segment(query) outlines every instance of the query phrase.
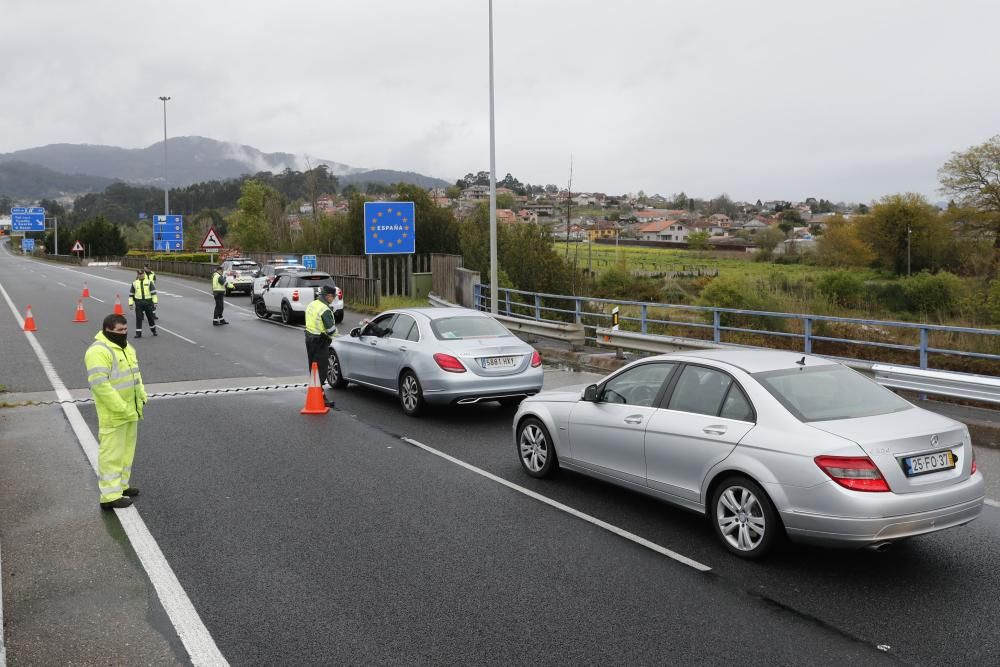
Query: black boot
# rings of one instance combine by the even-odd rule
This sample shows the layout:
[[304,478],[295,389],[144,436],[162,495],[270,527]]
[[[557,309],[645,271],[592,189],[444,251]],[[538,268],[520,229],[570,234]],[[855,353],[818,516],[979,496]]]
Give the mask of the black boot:
[[154,337],[158,336],[157,330],[156,327],[152,327],[151,330],[152,334]]
[[136,331],[134,338],[141,338],[142,334],[142,332],[140,331]]
[[127,497],[122,497],[113,501],[100,503],[100,507],[104,510],[109,510],[119,508],[126,508],[132,505],[132,500]]

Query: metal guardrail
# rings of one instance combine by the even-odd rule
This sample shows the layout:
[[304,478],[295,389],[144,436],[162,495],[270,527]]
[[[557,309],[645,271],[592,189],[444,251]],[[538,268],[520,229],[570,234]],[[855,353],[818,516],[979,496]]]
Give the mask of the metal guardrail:
[[598,345],[656,354],[664,354],[686,349],[715,349],[723,346],[711,342],[694,339],[653,335],[601,328],[596,328],[596,341]]
[[[990,361],[1000,365],[1000,347],[1000,330],[854,318],[656,303],[550,294],[499,288],[498,310],[505,315],[547,322],[574,322],[584,325],[587,340],[597,343],[597,331],[611,324],[610,308],[617,305],[621,308],[620,323],[623,330],[642,335],[654,334],[670,328],[693,333],[690,339],[719,344],[732,342],[733,336],[751,334],[757,337],[800,341],[796,348],[813,355],[815,343],[836,343],[876,350],[894,350],[912,353],[922,369],[930,368],[930,359],[947,356]],[[474,293],[475,308],[489,310],[489,287],[478,283]],[[976,341],[977,345],[944,347],[959,337]],[[843,328],[852,328],[860,337],[852,338],[828,334],[842,333]],[[821,351],[817,353],[855,361],[866,361],[841,354],[834,355]],[[735,326],[740,319],[749,321],[752,326]],[[868,363],[881,363],[876,359],[867,359]],[[865,339],[865,333],[877,340]]]
[[[508,329],[528,335],[553,339],[567,343],[575,350],[583,347],[586,342],[584,327],[577,323],[553,323],[501,315],[493,315],[493,317],[505,325]],[[428,301],[433,307],[461,307],[434,294],[429,294]]]
[[884,386],[930,394],[941,395],[1000,404],[1000,378],[979,375],[930,370],[877,364],[873,364],[871,369],[875,374],[876,381]]

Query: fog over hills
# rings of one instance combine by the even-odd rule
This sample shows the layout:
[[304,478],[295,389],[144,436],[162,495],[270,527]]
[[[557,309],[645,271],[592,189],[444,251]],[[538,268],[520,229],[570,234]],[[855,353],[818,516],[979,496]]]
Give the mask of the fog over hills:
[[[137,149],[85,144],[54,144],[0,154],[0,193],[23,198],[37,198],[100,191],[110,182],[118,180],[141,185],[163,186],[164,158],[163,141]],[[169,183],[171,187],[181,187],[199,182],[230,179],[263,171],[278,173],[287,168],[302,171],[323,164],[344,182],[369,183],[409,182],[426,187],[451,184],[446,181],[409,172],[364,169],[329,160],[287,153],[265,153],[250,146],[192,136],[171,138],[167,143]],[[38,181],[35,187],[30,186],[32,180]]]

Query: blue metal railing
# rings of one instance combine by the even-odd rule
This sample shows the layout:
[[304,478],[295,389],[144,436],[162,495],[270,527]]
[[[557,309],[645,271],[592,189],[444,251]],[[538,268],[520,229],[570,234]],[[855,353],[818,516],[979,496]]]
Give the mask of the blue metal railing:
[[[811,355],[815,342],[838,343],[880,349],[905,351],[919,354],[919,368],[929,368],[929,355],[938,354],[1000,362],[1000,353],[976,351],[971,349],[949,348],[931,345],[931,334],[962,335],[985,342],[985,349],[1000,349],[1000,329],[991,329],[815,315],[669,304],[538,293],[506,288],[498,288],[498,313],[506,315],[550,322],[573,321],[584,325],[588,341],[596,341],[596,329],[600,326],[610,326],[611,312],[594,311],[594,307],[628,307],[633,314],[620,313],[621,328],[648,334],[651,326],[677,327],[711,336],[713,342],[722,343],[726,333],[802,340],[802,351]],[[896,333],[890,340],[868,340],[861,338],[846,338],[815,333],[816,325],[825,323],[873,327]],[[662,311],[700,313],[705,321],[651,318],[650,308]],[[490,310],[489,285],[476,284],[474,293],[475,307],[480,310]],[[757,326],[751,327],[729,324],[738,317],[750,317]],[[784,323],[790,321],[801,322],[801,331],[785,331]],[[915,345],[897,341],[915,333],[919,336]]]

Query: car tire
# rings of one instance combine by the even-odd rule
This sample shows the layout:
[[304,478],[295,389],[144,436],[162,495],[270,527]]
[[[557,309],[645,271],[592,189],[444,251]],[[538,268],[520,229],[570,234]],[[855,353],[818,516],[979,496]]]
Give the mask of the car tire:
[[558,458],[550,435],[542,422],[534,417],[528,417],[519,424],[515,443],[519,460],[525,472],[532,477],[541,478],[548,477],[558,469]]
[[329,357],[329,361],[326,380],[328,385],[332,388],[337,389],[345,389],[348,385],[348,381],[344,379],[338,355],[334,351],[330,351]]
[[339,324],[343,321],[344,317],[344,310],[342,309],[334,312],[335,324]]
[[286,301],[281,304],[281,319],[282,323],[287,324],[291,324],[293,317],[293,312],[290,306]]
[[417,417],[425,410],[426,406],[422,392],[422,388],[418,379],[412,371],[406,369],[400,377],[398,393],[399,400],[403,410],[406,415],[412,417]]
[[722,481],[714,490],[708,510],[709,517],[716,534],[725,548],[737,556],[750,560],[761,558],[770,551],[784,536],[784,529],[774,505],[759,484],[744,476],[733,476]]
[[270,314],[267,309],[263,298],[257,298],[253,303],[255,313],[258,318],[263,319],[270,319]]

